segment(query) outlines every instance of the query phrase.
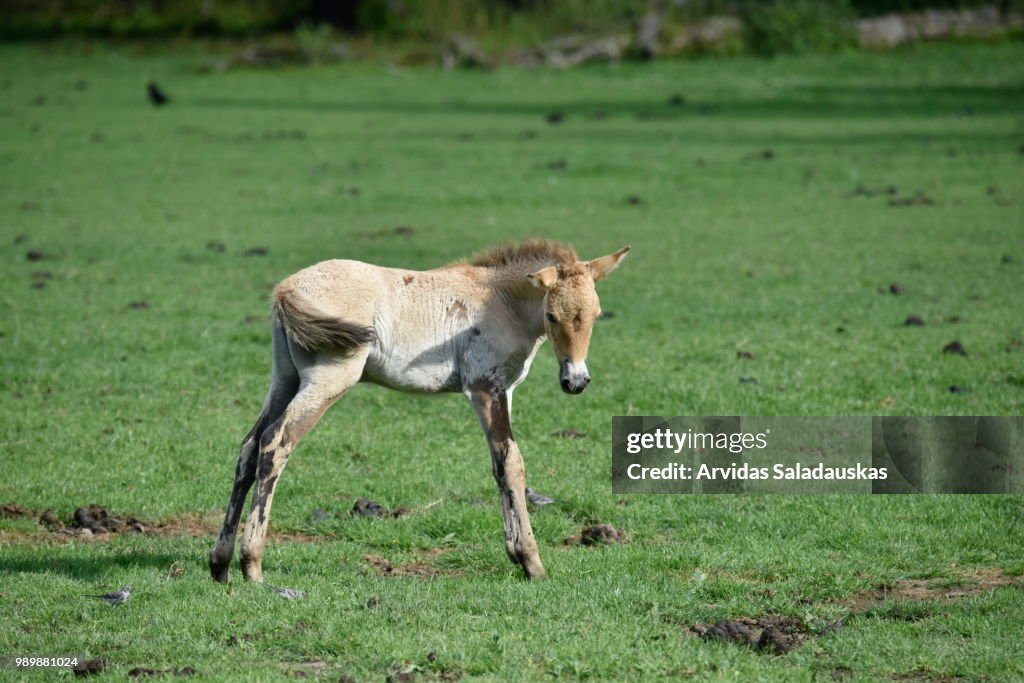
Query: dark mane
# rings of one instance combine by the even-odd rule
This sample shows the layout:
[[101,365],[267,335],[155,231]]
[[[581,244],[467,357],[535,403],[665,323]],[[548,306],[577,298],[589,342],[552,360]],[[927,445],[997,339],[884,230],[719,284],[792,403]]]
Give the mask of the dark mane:
[[469,264],[473,266],[498,269],[513,268],[518,266],[533,267],[539,264],[557,265],[561,268],[574,265],[578,260],[577,254],[571,246],[555,241],[536,238],[519,243],[503,243],[477,253],[470,259]]

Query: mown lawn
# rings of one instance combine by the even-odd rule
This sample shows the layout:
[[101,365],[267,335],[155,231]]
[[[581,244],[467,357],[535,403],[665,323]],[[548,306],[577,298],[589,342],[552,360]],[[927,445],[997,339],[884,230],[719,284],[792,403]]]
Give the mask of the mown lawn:
[[[30,517],[0,520],[0,655],[77,653],[109,660],[106,678],[122,678],[133,668],[195,668],[203,679],[259,680],[294,676],[379,680],[402,672],[419,678],[801,680],[825,679],[1002,680],[1024,677],[1018,642],[1024,627],[1024,595],[1018,587],[860,611],[829,632],[857,594],[912,579],[967,586],[981,572],[1024,573],[1020,497],[614,496],[609,481],[612,415],[1020,415],[1024,409],[1024,44],[931,46],[889,54],[600,66],[572,71],[459,72],[362,66],[200,73],[201,53],[60,45],[0,48],[0,500],[69,519],[76,507],[92,503],[151,522],[183,519],[212,529],[227,499],[239,441],[259,412],[269,371],[268,287],[300,267],[333,256],[419,269],[440,265],[498,241],[540,235],[571,242],[588,258],[631,243],[632,255],[600,288],[603,310],[590,351],[591,388],[579,398],[561,394],[553,355],[545,348],[516,397],[516,429],[532,487],[560,501],[533,515],[549,581],[526,584],[503,555],[499,505],[477,420],[459,396],[424,399],[360,385],[338,404],[294,454],[277,490],[271,532],[295,532],[266,551],[266,581],[308,591],[293,603],[235,577],[228,588],[210,581],[204,562],[212,538],[129,534],[91,543],[51,536]],[[780,657],[690,636],[689,625],[767,613],[800,617],[810,632],[802,647]],[[627,544],[602,548],[564,547],[562,539],[597,521],[625,530]],[[354,519],[346,513],[359,495],[414,513],[398,519]],[[129,584],[136,588],[132,602],[115,610],[78,596]],[[435,576],[380,576],[365,556],[376,556]],[[174,98],[168,107],[151,108],[143,90],[153,78]],[[956,339],[968,355],[941,352]]]

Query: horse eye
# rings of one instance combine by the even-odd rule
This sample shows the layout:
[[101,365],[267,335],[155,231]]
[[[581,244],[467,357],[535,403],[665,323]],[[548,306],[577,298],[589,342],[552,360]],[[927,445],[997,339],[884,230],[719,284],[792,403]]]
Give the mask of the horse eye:
[[553,324],[557,324],[557,318],[551,312],[547,312],[546,317],[549,322]]

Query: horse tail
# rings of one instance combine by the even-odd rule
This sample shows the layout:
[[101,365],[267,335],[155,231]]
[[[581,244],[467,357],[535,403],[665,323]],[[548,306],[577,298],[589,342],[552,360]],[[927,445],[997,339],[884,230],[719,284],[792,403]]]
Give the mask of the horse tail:
[[330,316],[316,310],[307,299],[291,288],[280,286],[274,291],[272,302],[273,317],[279,322],[292,340],[301,347],[309,351],[328,349],[347,351],[352,351],[373,341],[377,337],[373,328]]

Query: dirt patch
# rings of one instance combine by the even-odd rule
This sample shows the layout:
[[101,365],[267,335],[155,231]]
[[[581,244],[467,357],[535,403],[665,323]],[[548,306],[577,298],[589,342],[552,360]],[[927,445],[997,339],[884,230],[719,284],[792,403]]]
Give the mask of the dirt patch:
[[947,601],[984,594],[1001,587],[1012,586],[1024,586],[1024,582],[1021,578],[1007,575],[999,568],[985,568],[947,582],[931,579],[908,579],[889,584],[882,584],[878,588],[856,594],[851,598],[841,601],[854,613],[864,612],[879,605],[885,601]]
[[[71,519],[62,519],[51,510],[37,511],[12,503],[3,506],[0,510],[18,511],[18,517],[36,517],[38,522],[47,531],[6,531],[1,534],[6,539],[15,539],[34,542],[60,542],[72,539],[87,541],[112,538],[119,534],[132,533],[164,537],[208,537],[216,534],[223,518],[223,513],[219,511],[202,514],[190,513],[157,520],[143,520],[131,515],[117,515],[98,505],[83,506],[76,509]],[[327,535],[316,535],[293,531],[271,531],[269,537],[271,542],[314,542],[328,540],[334,537]]]
[[583,528],[580,533],[566,538],[563,542],[564,545],[577,545],[592,546],[614,544],[621,544],[626,542],[626,536],[624,532],[608,524],[598,524],[589,526]]
[[34,516],[33,512],[22,506],[15,503],[5,503],[0,508],[0,519],[11,519],[29,516]]
[[395,565],[385,558],[378,555],[367,554],[362,557],[374,573],[380,576],[389,577],[416,577],[423,578],[440,576],[448,573],[435,566],[422,562],[412,562],[400,565]]
[[909,315],[905,320],[903,324],[905,326],[923,326],[926,324],[924,320],[921,316],[915,315]]
[[1000,568],[985,568],[950,579],[908,579],[881,585],[875,589],[859,592],[848,598],[831,601],[848,609],[846,615],[836,621],[813,629],[799,617],[782,615],[768,615],[756,618],[743,616],[728,620],[719,620],[713,624],[699,623],[687,627],[688,634],[708,640],[718,640],[752,648],[760,653],[785,654],[798,647],[809,638],[823,636],[841,629],[852,618],[858,615],[874,613],[883,608],[890,608],[882,615],[888,618],[915,621],[929,616],[927,605],[981,595],[1002,587],[1024,587],[1024,579],[1008,575]]
[[706,640],[719,640],[753,648],[757,651],[770,654],[786,654],[800,645],[809,633],[806,624],[798,617],[779,615],[768,615],[760,618],[741,617],[734,620],[720,620],[711,625],[705,624],[696,624],[690,627],[690,632]]

